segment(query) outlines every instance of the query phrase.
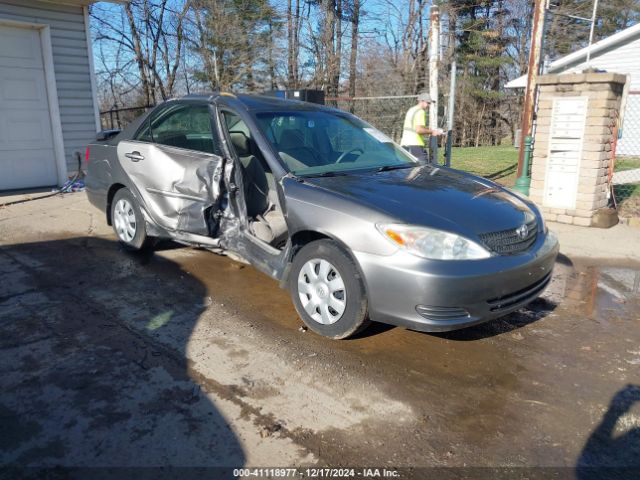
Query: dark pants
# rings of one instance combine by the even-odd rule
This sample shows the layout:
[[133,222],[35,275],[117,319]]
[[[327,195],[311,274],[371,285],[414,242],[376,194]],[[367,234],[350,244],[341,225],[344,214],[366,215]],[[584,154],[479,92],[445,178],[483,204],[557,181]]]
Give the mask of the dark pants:
[[420,161],[424,163],[425,163],[429,162],[429,158],[426,150],[425,147],[421,146],[403,146],[403,148],[404,148],[408,151]]

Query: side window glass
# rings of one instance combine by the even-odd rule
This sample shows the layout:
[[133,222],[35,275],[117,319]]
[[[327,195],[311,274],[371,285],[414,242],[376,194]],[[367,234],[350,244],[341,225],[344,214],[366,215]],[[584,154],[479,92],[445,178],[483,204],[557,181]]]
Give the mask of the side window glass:
[[234,149],[239,157],[251,156],[253,149],[251,143],[251,134],[245,122],[236,114],[228,111],[222,111],[225,124],[228,132]]
[[147,118],[138,131],[134,139],[139,141],[146,142],[153,142],[151,135],[150,124],[149,118]]
[[235,132],[241,132],[248,137],[250,137],[250,133],[248,128],[244,121],[236,114],[228,111],[223,111],[223,114],[227,128],[230,133]]
[[252,159],[256,159],[262,170],[269,172],[270,170],[260,149],[255,145],[253,137],[249,128],[245,122],[236,114],[228,111],[222,110],[224,123],[228,131],[232,147],[246,169],[252,163]]
[[[211,115],[207,105],[174,104],[161,111],[150,120],[150,135],[153,142],[159,144],[220,155],[219,139],[216,131],[211,128]],[[143,128],[141,134],[145,133]]]

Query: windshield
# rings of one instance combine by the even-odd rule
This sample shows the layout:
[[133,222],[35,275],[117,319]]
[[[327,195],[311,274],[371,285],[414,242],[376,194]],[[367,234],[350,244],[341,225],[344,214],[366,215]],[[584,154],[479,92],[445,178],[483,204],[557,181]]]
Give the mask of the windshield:
[[344,172],[354,170],[387,167],[413,166],[417,163],[416,159],[398,146],[386,135],[360,120],[349,115],[322,111],[299,111],[295,112],[257,113],[258,123],[264,134],[289,170],[296,175],[308,176]]

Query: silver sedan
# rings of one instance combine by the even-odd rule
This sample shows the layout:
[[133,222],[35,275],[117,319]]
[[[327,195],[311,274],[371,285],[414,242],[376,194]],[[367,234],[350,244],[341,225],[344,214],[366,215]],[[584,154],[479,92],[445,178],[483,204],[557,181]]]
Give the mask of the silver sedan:
[[103,211],[121,243],[131,251],[151,247],[156,238],[169,238],[185,244],[200,246],[255,266],[288,288],[301,319],[315,332],[338,340],[356,334],[372,320],[422,331],[447,331],[476,324],[512,312],[539,296],[549,282],[559,246],[555,236],[548,232],[538,209],[525,198],[487,180],[452,169],[419,162],[382,133],[349,113],[306,103],[243,95],[216,94],[208,96],[191,96],[165,102],[130,124],[124,131],[101,132],[97,141],[87,147],[87,193],[92,203]]

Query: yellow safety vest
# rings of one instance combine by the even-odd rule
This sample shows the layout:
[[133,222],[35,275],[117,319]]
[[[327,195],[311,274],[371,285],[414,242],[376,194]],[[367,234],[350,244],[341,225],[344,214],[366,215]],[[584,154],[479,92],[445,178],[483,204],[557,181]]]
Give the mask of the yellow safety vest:
[[407,111],[404,122],[403,129],[403,134],[401,140],[401,146],[425,146],[424,138],[416,132],[416,126],[426,126],[426,111],[418,105],[415,105]]

